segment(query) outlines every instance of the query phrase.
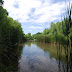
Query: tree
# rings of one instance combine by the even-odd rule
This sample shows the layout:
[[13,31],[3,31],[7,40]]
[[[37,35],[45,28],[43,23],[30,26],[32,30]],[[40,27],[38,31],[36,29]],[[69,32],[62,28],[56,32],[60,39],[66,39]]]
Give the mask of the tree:
[[3,0],[0,0],[0,5],[1,5],[5,2]]

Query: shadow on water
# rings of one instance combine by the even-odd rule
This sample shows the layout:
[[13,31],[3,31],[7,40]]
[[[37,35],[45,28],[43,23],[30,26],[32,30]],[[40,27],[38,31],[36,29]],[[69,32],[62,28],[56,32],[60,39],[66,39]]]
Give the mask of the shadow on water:
[[[58,69],[59,67],[58,72],[72,72],[72,48],[68,46],[64,46],[60,44],[54,45],[49,44],[51,45],[43,43],[37,43],[37,47],[38,46],[44,50],[45,52],[49,52],[51,57],[54,57],[57,61],[58,67]],[[55,49],[52,49],[53,48]]]
[[22,51],[22,47],[20,46],[21,47],[16,46],[6,47],[8,48],[1,46],[0,47],[1,51],[0,49],[0,72],[18,72],[18,61],[21,55]]
[[62,45],[59,44],[59,46],[57,46],[57,52],[58,60],[58,64],[59,72],[72,72],[72,48],[71,48],[68,46],[63,46],[64,48],[65,57],[64,55],[65,60],[64,58],[63,60],[62,49]]

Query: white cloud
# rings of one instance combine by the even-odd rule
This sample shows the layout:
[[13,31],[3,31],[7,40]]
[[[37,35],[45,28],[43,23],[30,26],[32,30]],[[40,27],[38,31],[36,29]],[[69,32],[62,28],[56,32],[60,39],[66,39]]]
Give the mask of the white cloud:
[[[48,4],[44,6],[43,7],[38,9],[35,13],[35,15],[40,14],[41,14],[43,15],[36,20],[35,21],[40,23],[43,22],[50,22],[55,20],[59,18],[60,18],[61,14],[61,10],[63,14],[65,11],[64,10],[65,6],[64,2],[62,3],[63,2],[58,2],[60,3],[52,4],[48,6]],[[59,15],[60,15],[60,16],[59,17]]]
[[[4,8],[6,8],[8,10],[9,14],[9,16],[17,20],[18,18],[19,22],[36,22],[40,23],[49,22],[53,21],[59,18],[59,16],[61,13],[62,10],[64,14],[64,10],[65,4],[66,3],[62,2],[51,4],[51,1],[49,0],[45,0],[45,1],[43,4],[41,0],[4,0]],[[31,14],[31,10],[33,8],[35,8],[35,12]],[[32,20],[29,16],[29,14],[33,15],[31,16],[33,17]],[[15,8],[14,4],[15,5],[19,6],[17,7],[19,8]],[[37,17],[36,19],[33,18]],[[39,15],[41,16],[38,16]]]
[[[27,19],[29,19],[28,14],[29,14],[31,9],[34,8],[39,7],[41,3],[40,1],[32,0],[4,0],[4,9],[5,7],[8,11],[9,12],[9,16],[10,16],[15,19],[21,19],[19,21],[23,22],[27,22]],[[13,2],[17,2],[19,7],[17,8],[14,7],[14,4],[17,4]]]
[[32,30],[27,30],[28,32],[32,32]]
[[41,27],[31,26],[28,28],[35,29],[42,29],[44,27]]
[[[4,8],[7,9],[8,13],[9,11],[9,16],[16,20],[17,20],[22,23],[22,27],[25,33],[31,32],[34,33],[32,32],[38,33],[36,32],[41,31],[42,32],[44,28],[49,28],[50,26],[50,24],[49,23],[55,21],[59,20],[60,22],[61,19],[61,13],[66,13],[65,12],[65,1],[64,0],[62,1],[56,2],[58,3],[52,3],[56,0],[4,0]],[[69,4],[67,3],[66,3],[67,6]],[[32,9],[34,9],[33,11],[32,13]],[[64,14],[62,14],[63,17]],[[36,23],[36,27],[35,25]],[[47,24],[48,22],[48,25]]]

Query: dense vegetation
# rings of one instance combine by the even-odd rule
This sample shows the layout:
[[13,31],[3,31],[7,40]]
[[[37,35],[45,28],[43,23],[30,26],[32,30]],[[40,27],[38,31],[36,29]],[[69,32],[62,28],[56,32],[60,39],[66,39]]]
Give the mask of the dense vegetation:
[[64,20],[60,22],[57,22],[56,24],[52,22],[51,21],[50,28],[44,29],[45,30],[41,33],[39,32],[33,35],[32,34],[32,39],[36,41],[48,43],[59,43],[63,44],[70,45],[72,46],[72,25],[71,14],[71,10],[72,9],[68,10],[68,15],[70,15],[65,17],[67,18],[64,18]]
[[26,41],[25,35],[22,30],[21,25],[18,21],[11,19],[13,18],[8,17],[8,13],[7,10],[2,7],[3,3],[3,2],[4,1],[0,0],[0,72],[16,72],[18,68],[18,61],[21,54],[22,48],[20,48],[18,47],[18,43],[21,43]]
[[26,41],[25,36],[25,35],[22,30],[21,25],[18,21],[11,19],[13,18],[8,17],[8,13],[7,10],[2,7],[3,2],[2,1],[2,0],[0,2],[2,3],[0,7],[0,44],[2,44],[6,46],[9,46],[14,45],[18,43],[25,42]]
[[[52,21],[50,28],[48,29],[49,28],[45,29],[44,29],[43,33],[39,33],[39,32],[33,35],[32,34],[33,39],[36,39],[38,41],[47,43],[51,42],[55,42],[66,43],[67,41],[67,36],[64,35],[62,28],[62,24],[62,22],[64,26],[64,21],[60,22],[57,22],[55,25]],[[63,28],[64,29],[65,29],[65,27]],[[64,30],[64,31],[65,31],[66,30]]]
[[[71,35],[72,31],[71,33],[72,27],[68,30],[67,26],[68,27],[67,25],[69,25],[69,23],[65,23],[66,19],[65,20],[61,22],[57,22],[56,24],[52,22],[50,28],[48,29],[49,28],[45,29],[44,30],[42,33],[39,32],[33,35],[32,36],[32,37],[34,40],[47,43],[51,42],[55,43],[54,42],[56,43],[57,42],[65,44],[67,44],[69,39],[70,41],[71,39],[71,37],[72,33]],[[67,18],[67,20],[68,20],[68,19]]]

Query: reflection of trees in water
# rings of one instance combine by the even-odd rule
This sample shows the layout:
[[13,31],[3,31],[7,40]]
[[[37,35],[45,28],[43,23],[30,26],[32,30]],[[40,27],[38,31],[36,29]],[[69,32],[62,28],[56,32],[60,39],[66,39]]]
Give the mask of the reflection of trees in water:
[[[58,47],[57,49],[58,45],[57,47],[56,44],[43,43],[37,43],[37,46],[44,50],[45,52],[49,52],[50,56],[50,58],[55,58],[57,61],[58,59],[57,53],[58,49],[57,51]],[[65,53],[64,52],[64,48],[62,46],[62,52],[61,52],[63,57],[62,57],[64,61],[65,57],[64,59]]]
[[29,48],[31,46],[31,42],[27,42],[23,44],[25,46],[26,44]]
[[30,48],[31,44],[29,41],[27,44]]
[[16,72],[18,69],[18,61],[21,54],[22,48],[18,48],[18,46],[14,46],[7,48],[3,48],[1,52],[0,53],[0,72]]
[[63,60],[62,56],[63,58],[62,53],[62,45],[59,44],[59,46],[57,48],[58,61],[59,72],[72,72],[72,48],[68,47],[69,46],[64,46],[65,56],[65,61],[63,61]]
[[[38,47],[39,47],[45,51],[45,52],[49,52],[51,56],[51,57],[55,57],[57,59],[59,71],[57,72],[72,72],[72,48],[68,47],[69,46],[64,46],[60,44],[53,45],[53,44],[40,43],[36,43]],[[35,44],[34,42],[33,44]],[[56,54],[56,52],[57,52],[57,53]]]
[[31,45],[32,44],[37,44],[37,42],[26,42],[25,45],[27,45],[29,48]]

